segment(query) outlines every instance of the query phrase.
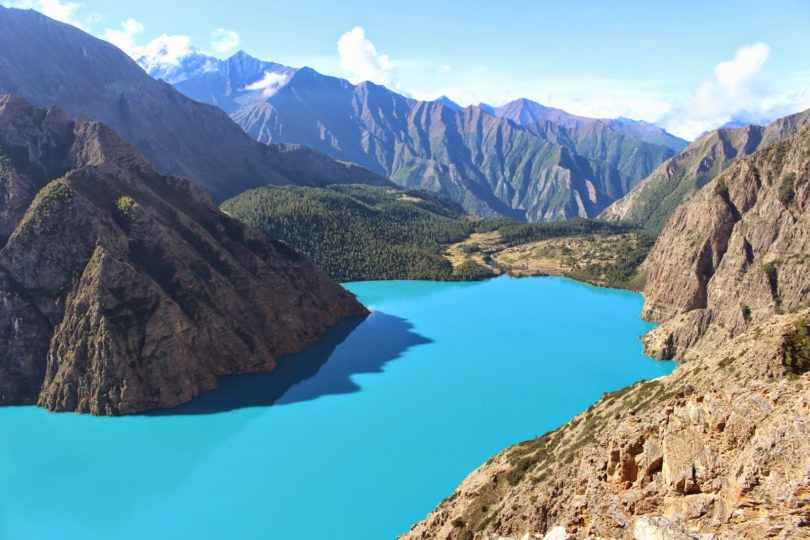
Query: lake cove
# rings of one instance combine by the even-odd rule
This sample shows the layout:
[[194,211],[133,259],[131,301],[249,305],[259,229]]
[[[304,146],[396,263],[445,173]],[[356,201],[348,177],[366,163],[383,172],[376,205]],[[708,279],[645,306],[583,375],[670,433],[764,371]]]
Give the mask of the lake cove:
[[312,349],[282,360],[277,370],[269,374],[227,377],[219,388],[182,407],[149,415],[113,418],[51,413],[35,407],[0,407],[0,539],[60,539],[64,540],[168,538],[391,539],[427,514],[476,467],[507,446],[554,429],[588,407],[605,392],[670,373],[675,364],[645,358],[638,337],[654,326],[639,319],[642,297],[630,292],[593,287],[560,278],[543,277],[464,283],[396,281],[345,284],[373,312],[368,318],[343,321]]

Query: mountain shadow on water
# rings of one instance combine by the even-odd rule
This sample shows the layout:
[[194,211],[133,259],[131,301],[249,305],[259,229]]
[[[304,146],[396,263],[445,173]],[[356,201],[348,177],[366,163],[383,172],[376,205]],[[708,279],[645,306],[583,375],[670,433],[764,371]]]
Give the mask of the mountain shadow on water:
[[220,377],[218,389],[200,395],[190,402],[174,408],[150,411],[143,414],[149,416],[213,414],[251,407],[277,406],[316,399],[325,395],[349,394],[362,389],[350,379],[355,374],[381,372],[386,364],[398,358],[411,347],[431,343],[431,340],[412,331],[413,325],[404,319],[380,312],[374,312],[366,317],[350,317],[337,324],[317,343],[304,351],[280,359],[276,369],[266,373],[237,375]]

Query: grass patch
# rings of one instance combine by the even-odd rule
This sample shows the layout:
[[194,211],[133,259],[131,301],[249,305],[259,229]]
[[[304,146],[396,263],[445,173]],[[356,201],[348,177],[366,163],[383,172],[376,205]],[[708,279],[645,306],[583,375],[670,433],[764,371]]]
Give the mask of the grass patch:
[[797,375],[807,372],[810,368],[810,327],[808,327],[808,321],[802,321],[797,326],[796,330],[790,335],[786,341],[784,355],[784,364],[790,373]]

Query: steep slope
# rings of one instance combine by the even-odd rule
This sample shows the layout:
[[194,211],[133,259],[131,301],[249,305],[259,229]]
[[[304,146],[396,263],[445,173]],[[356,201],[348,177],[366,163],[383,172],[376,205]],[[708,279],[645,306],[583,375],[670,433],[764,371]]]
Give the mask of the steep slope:
[[0,95],[0,230],[4,236],[0,256],[0,404],[36,403],[53,410],[68,410],[113,415],[174,406],[215,387],[220,375],[271,370],[279,356],[295,352],[314,342],[329,327],[346,316],[365,313],[364,308],[302,253],[260,234],[217,211],[202,188],[187,179],[162,176],[107,126],[84,119],[75,120],[57,108],[36,109],[20,98]]
[[561,527],[574,537],[699,539],[706,538],[803,538],[810,535],[810,422],[807,409],[810,380],[810,276],[807,255],[810,250],[810,127],[737,163],[674,212],[644,265],[649,273],[644,315],[665,322],[644,338],[649,351],[686,360],[671,375],[611,393],[558,430],[506,449],[475,471],[423,521],[416,524],[403,538],[523,538]]
[[539,221],[575,216],[592,216],[606,204],[621,196],[674,152],[663,146],[649,144],[601,125],[601,130],[574,130],[565,136],[544,138],[516,123],[486,113],[475,107],[463,109],[445,97],[430,102],[416,101],[369,82],[355,86],[345,80],[322,75],[309,68],[286,71],[276,64],[264,63],[240,53],[227,60],[201,59],[194,53],[169,70],[149,57],[139,62],[154,75],[167,77],[184,93],[221,107],[254,138],[263,142],[289,142],[307,145],[337,158],[359,164],[391,179],[401,186],[441,192],[464,206],[466,210],[486,216],[501,215]]
[[657,356],[684,358],[690,346],[701,341],[720,342],[768,319],[775,313],[793,311],[806,305],[810,298],[810,144],[810,125],[792,137],[772,145],[736,163],[673,213],[643,267],[648,277],[645,293],[644,317],[663,323],[645,339],[648,351]]
[[218,200],[250,188],[268,184],[315,185],[340,182],[386,184],[384,179],[361,168],[318,157],[314,166],[309,163],[311,152],[296,146],[258,144],[245,135],[220,109],[190,100],[168,84],[154,80],[122,51],[71,26],[57,22],[31,10],[8,9],[0,6],[0,93],[16,94],[39,106],[56,105],[75,116],[82,115],[109,125],[164,172],[196,179]]
[[621,199],[612,204],[601,216],[606,219],[617,219],[636,222],[652,230],[658,231],[679,204],[687,200],[700,188],[740,158],[748,155],[774,142],[794,134],[803,126],[810,123],[810,110],[775,121],[767,126],[749,126],[733,129],[722,129],[711,132],[697,140],[676,156],[662,164],[648,177]]
[[619,172],[626,182],[623,188],[626,193],[635,185],[634,179],[645,178],[661,163],[674,155],[675,151],[667,146],[647,143],[640,143],[638,139],[614,129],[609,121],[596,120],[579,123],[567,127],[549,120],[542,120],[525,125],[526,129],[544,140],[564,146],[589,159],[606,164]]

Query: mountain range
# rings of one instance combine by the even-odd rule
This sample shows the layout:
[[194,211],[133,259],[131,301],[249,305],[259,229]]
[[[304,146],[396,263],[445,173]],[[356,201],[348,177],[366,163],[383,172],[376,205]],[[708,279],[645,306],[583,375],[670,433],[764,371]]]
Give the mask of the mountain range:
[[523,99],[501,107],[461,107],[444,96],[434,101],[415,100],[368,81],[354,85],[343,79],[327,76],[309,68],[296,69],[256,59],[242,51],[223,61],[193,50],[181,59],[169,58],[159,45],[150,55],[141,57],[138,62],[153,76],[167,81],[191,98],[220,107],[256,140],[267,143],[281,142],[307,145],[344,161],[356,163],[390,179],[400,187],[425,189],[443,193],[472,213],[485,216],[506,216],[534,221],[593,216],[627,192],[658,165],[687,143],[650,124],[625,120],[603,120],[582,118]]
[[0,6],[0,93],[15,94],[39,106],[57,105],[75,116],[84,116],[104,123],[114,129],[162,172],[194,179],[206,187],[215,199],[221,200],[250,188],[268,184],[322,185],[336,183],[363,183],[390,185],[386,179],[356,165],[339,162],[313,150],[296,145],[265,145],[253,141],[218,108],[189,99],[170,85],[153,79],[121,50],[72,26],[58,22],[32,10],[11,9]]

